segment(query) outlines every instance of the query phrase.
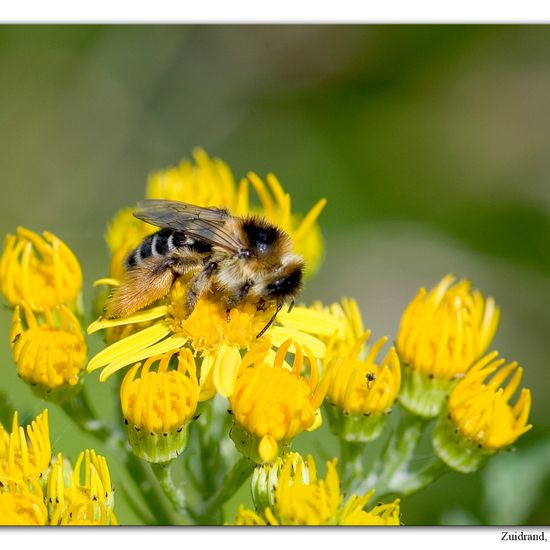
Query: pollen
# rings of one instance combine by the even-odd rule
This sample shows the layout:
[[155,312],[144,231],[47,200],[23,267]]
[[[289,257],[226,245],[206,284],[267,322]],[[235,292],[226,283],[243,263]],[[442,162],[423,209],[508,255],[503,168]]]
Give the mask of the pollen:
[[228,312],[222,303],[214,297],[207,296],[199,301],[191,315],[185,320],[184,315],[184,300],[186,288],[181,282],[177,281],[174,285],[171,295],[170,304],[170,313],[174,320],[173,325],[173,332],[184,335],[189,341],[194,350],[200,353],[206,353],[218,350],[223,344],[232,345],[247,350],[258,343],[257,336],[268,323],[273,314],[273,310],[259,311],[254,303],[246,302],[232,309]]
[[17,370],[20,377],[33,386],[38,386],[45,390],[56,390],[66,386],[76,386],[80,380],[80,374],[85,364],[87,348],[78,320],[72,312],[64,305],[59,305],[52,308],[45,307],[41,313],[34,313],[30,307],[25,302],[14,309],[10,339],[13,357],[17,365]]
[[19,227],[14,235],[10,234],[6,236],[3,253],[0,262],[0,281],[1,289],[8,302],[13,306],[26,302],[33,311],[41,311],[45,308],[63,304],[76,307],[82,285],[82,272],[78,261],[70,249],[57,236],[45,231],[42,236],[27,229]]
[[[326,393],[328,380],[326,374],[318,383],[319,375],[317,368],[317,361],[310,350],[295,343],[296,352],[292,366],[283,364],[287,352],[292,342],[289,340],[280,347],[273,361],[268,361],[269,347],[264,346],[244,356],[230,401],[235,424],[241,427],[251,436],[257,439],[260,458],[266,463],[272,460],[278,455],[280,442],[287,442],[300,433],[313,427],[316,422],[319,407]],[[304,351],[308,358],[309,366],[309,379],[300,374],[304,363]]]

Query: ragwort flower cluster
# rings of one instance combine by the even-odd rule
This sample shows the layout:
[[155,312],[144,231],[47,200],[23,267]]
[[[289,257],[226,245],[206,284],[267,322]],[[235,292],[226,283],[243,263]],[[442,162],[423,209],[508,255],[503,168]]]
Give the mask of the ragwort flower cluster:
[[[88,362],[87,372],[101,370],[99,380],[117,379],[124,430],[95,429],[77,415],[91,413],[80,393],[87,348],[82,332],[81,271],[75,256],[59,239],[46,232],[43,238],[23,228],[7,238],[0,266],[2,291],[14,309],[10,340],[19,375],[38,394],[74,412],[81,428],[109,443],[128,443],[133,455],[148,463],[181,523],[223,523],[223,505],[250,476],[253,509],[241,506],[234,521],[238,525],[400,525],[400,499],[427,486],[445,471],[472,472],[529,430],[530,391],[524,388],[512,405],[523,370],[487,351],[498,326],[499,310],[494,301],[448,274],[430,292],[422,288],[405,310],[393,346],[387,336],[372,338],[356,300],[344,298],[340,303],[299,305],[274,315],[274,306],[260,307],[250,299],[228,310],[212,292],[201,295],[189,316],[184,305],[190,278],[178,277],[165,297],[125,317],[113,319],[102,316],[108,294],[124,282],[126,256],[158,228],[136,218],[131,207],[118,212],[107,228],[106,238],[111,256],[107,276],[96,282],[95,319],[88,327],[88,334],[102,332],[106,346]],[[9,523],[115,523],[110,479],[105,459],[88,450],[78,458],[73,469],[60,453],[52,460],[46,412],[27,429],[27,440],[15,422],[12,436],[2,431],[0,517]],[[323,243],[317,219],[327,202],[322,198],[303,216],[292,211],[290,196],[272,173],[263,180],[252,172],[238,182],[227,165],[197,149],[193,160],[150,175],[144,198],[176,200],[204,207],[226,208],[233,216],[259,215],[282,229],[292,238],[295,252],[305,258],[306,278],[315,275],[323,256]],[[325,478],[318,477],[313,456],[304,458],[292,450],[294,442],[304,432],[317,430],[325,418],[339,446],[339,458],[327,461]],[[431,431],[434,456],[419,468],[413,468],[416,447],[427,429]],[[373,463],[369,443],[382,437],[387,439]],[[183,464],[183,478],[171,466]],[[375,494],[379,505],[368,505]]]

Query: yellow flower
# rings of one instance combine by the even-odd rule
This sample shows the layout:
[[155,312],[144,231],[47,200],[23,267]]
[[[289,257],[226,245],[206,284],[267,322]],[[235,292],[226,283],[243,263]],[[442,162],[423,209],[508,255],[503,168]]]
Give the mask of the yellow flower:
[[399,499],[390,504],[377,506],[370,511],[363,510],[375,491],[371,491],[363,496],[352,495],[346,504],[340,490],[340,482],[336,467],[336,459],[327,463],[327,471],[325,479],[318,479],[313,459],[308,456],[308,480],[293,473],[293,459],[286,461],[280,471],[275,491],[276,495],[274,505],[258,513],[253,512],[241,507],[236,521],[236,525],[399,525]]
[[114,505],[114,495],[109,470],[105,457],[96,454],[94,450],[86,450],[79,454],[73,471],[60,452],[52,466],[47,486],[47,499],[50,510],[50,524],[55,525],[116,525],[117,521],[113,511]]
[[74,309],[78,306],[82,284],[82,273],[78,261],[72,252],[59,238],[48,232],[43,232],[43,237],[29,230],[19,227],[15,235],[8,234],[5,240],[4,251],[0,260],[0,283],[2,291],[8,302],[13,306],[26,302],[33,311],[41,311],[46,307],[64,304]]
[[0,525],[24,526],[41,525],[46,525],[48,521],[48,515],[46,507],[44,504],[43,494],[39,484],[34,480],[28,484],[20,479],[7,476],[0,474]]
[[386,414],[390,411],[399,391],[401,379],[401,371],[398,357],[393,346],[379,364],[375,363],[378,353],[387,340],[385,336],[372,345],[364,359],[358,358],[364,349],[364,344],[371,334],[367,330],[355,343],[354,347],[340,355],[334,353],[328,363],[332,368],[332,376],[327,395],[327,400],[331,406],[328,410],[331,429],[336,435],[350,441],[370,441],[381,435],[386,419]]
[[532,425],[527,424],[531,402],[531,395],[528,389],[522,389],[515,404],[508,403],[521,383],[522,370],[515,361],[504,366],[505,359],[497,359],[498,353],[492,352],[478,361],[452,391],[448,403],[448,414],[441,417],[434,431],[433,441],[434,447],[441,459],[454,469],[465,472],[472,471],[478,468],[488,456],[512,444],[521,435],[531,429]]
[[400,387],[400,367],[398,358],[393,346],[379,364],[375,363],[377,355],[389,338],[383,337],[373,344],[364,360],[358,358],[365,342],[370,337],[370,331],[366,331],[349,354],[339,358],[334,358],[328,363],[333,366],[331,383],[328,390],[327,397],[330,402],[349,414],[378,414],[384,412],[393,405]]
[[85,364],[87,348],[77,317],[64,305],[58,305],[52,309],[45,307],[41,313],[34,313],[24,301],[21,306],[15,306],[10,337],[13,358],[16,363],[19,376],[26,382],[30,384],[39,395],[62,400],[74,394],[81,380],[80,376]]
[[25,481],[42,478],[47,471],[51,457],[51,445],[50,441],[47,408],[41,413],[25,428],[18,426],[18,413],[14,413],[11,433],[7,432],[0,423],[0,476],[7,476],[21,479]]
[[[120,394],[122,410],[127,424],[130,443],[135,454],[151,462],[166,462],[174,458],[183,451],[187,442],[188,424],[196,411],[199,389],[196,373],[195,361],[190,349],[183,349],[179,352],[177,369],[168,369],[174,352],[150,358],[142,366],[139,362],[128,371],[121,386]],[[157,370],[150,370],[158,362]]]
[[276,501],[276,490],[279,476],[283,467],[286,463],[290,463],[290,473],[288,477],[288,483],[291,483],[295,477],[305,483],[309,483],[309,470],[310,464],[315,472],[315,466],[312,455],[309,455],[305,462],[298,452],[290,452],[283,457],[279,455],[273,462],[260,464],[255,467],[252,477],[251,488],[254,505],[257,510],[263,510],[267,507],[273,507]]
[[[116,371],[128,365],[159,354],[174,352],[187,345],[203,358],[200,370],[200,401],[211,398],[217,390],[223,396],[231,396],[241,358],[240,351],[253,349],[257,346],[267,342],[276,348],[290,337],[302,344],[308,346],[316,357],[324,357],[325,345],[317,338],[306,333],[311,329],[310,323],[304,324],[303,332],[294,327],[273,326],[260,337],[256,337],[266,325],[273,314],[273,310],[258,311],[254,303],[246,302],[232,309],[228,315],[224,306],[210,297],[199,300],[192,314],[185,319],[182,305],[185,288],[181,281],[176,281],[169,296],[170,304],[148,308],[122,319],[109,320],[100,318],[87,329],[89,334],[103,329],[154,322],[149,326],[114,343],[97,354],[88,364],[88,372],[103,368],[100,378],[102,382]],[[323,312],[318,312],[317,317],[323,322]]]
[[403,405],[416,414],[427,417],[432,417],[437,415],[456,378],[462,376],[489,346],[498,325],[499,311],[492,298],[484,299],[480,292],[471,290],[469,281],[463,280],[453,285],[455,277],[447,274],[431,292],[421,289],[416,297],[409,305],[403,314],[397,339],[397,351],[404,367],[403,386],[400,398]]
[[[274,358],[268,346],[263,346],[250,352],[243,358],[230,400],[231,409],[234,421],[231,436],[240,451],[257,462],[269,462],[275,459],[281,450],[285,449],[292,438],[305,430],[315,429],[320,424],[320,415],[319,408],[327,391],[328,379],[326,373],[319,381],[319,376],[316,359],[307,347],[302,348],[298,343],[294,342],[295,354],[292,366],[283,363],[292,341],[288,339],[279,349]],[[310,375],[308,380],[301,375],[304,360],[304,350],[308,358]]]

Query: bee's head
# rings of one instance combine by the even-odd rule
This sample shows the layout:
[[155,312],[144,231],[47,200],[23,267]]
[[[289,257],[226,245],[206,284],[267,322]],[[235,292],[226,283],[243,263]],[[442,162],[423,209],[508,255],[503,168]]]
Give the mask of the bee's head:
[[254,216],[244,219],[242,227],[244,240],[253,257],[263,262],[267,261],[271,258],[277,258],[282,255],[290,253],[292,249],[292,244],[287,234],[283,231],[263,218]]
[[304,264],[303,260],[300,256],[292,255],[283,261],[282,265],[266,283],[265,290],[266,298],[276,299],[278,302],[282,302],[293,299],[299,292],[302,286]]

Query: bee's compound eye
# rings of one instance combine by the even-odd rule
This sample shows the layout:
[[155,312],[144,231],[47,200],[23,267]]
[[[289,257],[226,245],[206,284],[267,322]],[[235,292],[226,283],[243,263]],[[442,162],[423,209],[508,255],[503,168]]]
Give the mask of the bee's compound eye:
[[281,297],[293,294],[297,291],[301,284],[302,278],[302,271],[300,268],[295,270],[288,275],[284,277],[277,278],[268,285],[267,288],[268,295],[274,297]]

